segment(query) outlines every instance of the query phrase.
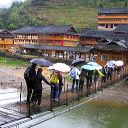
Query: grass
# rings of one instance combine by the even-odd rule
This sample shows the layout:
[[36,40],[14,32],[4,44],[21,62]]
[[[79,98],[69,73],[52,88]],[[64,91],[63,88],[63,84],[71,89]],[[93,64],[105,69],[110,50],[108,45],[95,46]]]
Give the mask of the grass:
[[86,28],[84,27],[89,28],[87,27],[95,28],[97,25],[97,10],[98,12],[97,8],[92,8],[88,7],[85,5],[83,6],[59,6],[47,7],[39,6],[35,7],[31,7],[27,8],[28,12],[33,16],[35,17],[43,23],[50,24],[61,24],[59,25],[67,24],[71,24],[76,28]]
[[7,66],[24,66],[28,63],[27,62],[20,60],[16,60],[18,59],[4,57],[0,57],[0,65]]

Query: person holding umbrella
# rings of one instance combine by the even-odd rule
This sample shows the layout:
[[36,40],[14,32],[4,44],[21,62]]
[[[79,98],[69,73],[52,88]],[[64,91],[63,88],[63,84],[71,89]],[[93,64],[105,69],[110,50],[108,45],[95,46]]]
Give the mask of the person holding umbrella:
[[30,100],[32,93],[33,88],[34,84],[33,86],[33,80],[34,76],[36,73],[36,68],[37,64],[33,63],[32,64],[32,65],[25,70],[24,74],[24,78],[26,82],[27,88],[27,99],[26,104],[30,103]]

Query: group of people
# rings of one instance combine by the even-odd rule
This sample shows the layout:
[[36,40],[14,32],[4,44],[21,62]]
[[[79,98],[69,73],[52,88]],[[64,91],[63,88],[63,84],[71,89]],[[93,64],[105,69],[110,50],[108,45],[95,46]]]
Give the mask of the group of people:
[[89,90],[91,86],[92,80],[93,71],[90,71],[83,69],[80,71],[75,65],[70,72],[69,75],[70,75],[72,79],[72,82],[71,93],[75,92],[74,91],[74,87],[76,83],[76,93],[80,92],[78,91],[83,91],[83,90],[85,79],[87,80],[87,89]]
[[100,77],[101,79],[101,81],[105,83],[106,81],[111,80],[112,80],[112,72],[113,74],[114,70],[119,77],[119,72],[121,71],[121,67],[110,67],[106,65],[102,67],[101,71],[99,70],[89,70],[81,69],[81,72],[75,65],[72,69],[69,74],[72,78],[72,84],[71,91],[73,94],[74,90],[74,86],[76,83],[76,93],[78,93],[78,91],[82,91],[84,86],[85,81],[86,79],[87,91],[89,92],[91,88],[91,87],[93,80],[96,84]]
[[[49,81],[43,76],[42,72],[42,68],[38,68],[36,72],[36,66],[38,65],[33,63],[30,67],[27,68],[24,74],[24,77],[26,81],[27,89],[27,102],[25,103],[32,103],[36,104],[41,105],[42,89],[42,81],[44,81],[47,85],[51,86],[51,99],[54,101],[58,101],[61,93],[62,91],[63,81],[62,74],[58,71],[52,70]],[[89,70],[81,69],[81,71],[75,66],[72,68],[69,74],[72,78],[72,82],[71,93],[75,92],[74,91],[74,87],[76,83],[76,93],[80,92],[78,91],[83,91],[84,84],[86,79],[87,90],[89,93],[91,88],[92,82],[92,81],[97,82],[99,77],[101,76],[101,78],[102,82],[106,82],[108,80],[112,80],[112,74],[114,70],[119,74],[121,67],[117,67],[114,69],[113,67],[108,67],[106,64],[102,69],[101,71],[97,70]]]
[[50,77],[50,81],[49,81],[43,76],[42,71],[43,71],[42,68],[38,68],[36,72],[36,70],[37,64],[32,63],[32,65],[25,70],[24,74],[24,78],[26,82],[27,88],[27,99],[26,104],[33,103],[31,104],[36,104],[40,106],[41,105],[42,89],[42,81],[43,81],[48,85],[52,87],[51,96],[52,96],[52,100],[57,101],[58,101],[58,99],[60,95],[62,88],[63,84],[62,80],[62,76],[60,72],[56,71],[53,71]]

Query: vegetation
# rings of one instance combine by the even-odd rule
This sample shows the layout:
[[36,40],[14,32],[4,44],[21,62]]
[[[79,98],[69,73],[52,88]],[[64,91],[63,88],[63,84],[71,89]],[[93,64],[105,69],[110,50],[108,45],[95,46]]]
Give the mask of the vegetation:
[[8,9],[6,9],[0,10],[0,29],[5,28],[9,29],[10,30],[29,25],[37,25],[56,24],[61,25],[72,24],[74,27],[79,28],[89,27],[92,28],[96,28],[97,24],[97,17],[98,7],[127,7],[127,0],[28,0],[23,3],[21,2],[14,2],[10,8]]
[[0,65],[9,66],[23,66],[27,64],[25,61],[19,60],[13,58],[1,57],[0,58]]

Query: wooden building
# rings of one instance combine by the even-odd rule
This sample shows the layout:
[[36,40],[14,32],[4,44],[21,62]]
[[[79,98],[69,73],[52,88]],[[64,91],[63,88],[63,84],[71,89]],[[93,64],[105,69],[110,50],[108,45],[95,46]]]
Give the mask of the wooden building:
[[85,31],[83,31],[80,35],[80,44],[83,46],[93,46],[94,48],[93,53],[93,57],[94,55],[96,56],[96,60],[99,64],[103,65],[106,64],[107,61],[112,60],[123,60],[125,64],[128,63],[127,57],[128,55],[128,25],[119,25],[116,29],[112,31],[102,30],[93,30],[89,29]]
[[104,35],[110,35],[111,32],[103,30],[97,30],[87,29],[83,29],[79,35],[80,35],[80,44],[84,46],[86,45],[89,46],[95,46],[96,45],[98,41],[104,39]]
[[44,45],[61,46],[76,46],[78,42],[79,38],[79,37],[76,31],[73,27],[74,26],[68,25],[63,26],[61,25],[49,25],[45,26],[29,26],[21,28],[17,30],[14,30],[13,33],[14,35],[15,33],[16,37],[14,40],[14,43],[18,45],[31,44],[40,44]]
[[113,30],[119,25],[127,25],[128,23],[128,8],[100,8],[98,14],[98,29],[107,30]]
[[85,47],[81,47],[79,44],[79,36],[76,30],[70,25],[48,25],[46,26],[40,26],[28,27],[24,27],[20,29],[13,31],[13,32],[16,36],[16,38],[14,40],[15,45],[17,45],[21,46],[26,50],[28,54],[34,54],[46,57],[55,58],[60,58],[64,60],[70,60],[75,59],[80,57],[85,58],[86,58],[86,54],[93,48],[89,46]]
[[0,50],[3,51],[13,52],[14,42],[14,35],[9,32],[9,31],[5,29],[1,29],[0,32]]
[[103,66],[104,65],[109,61],[112,60],[121,60],[125,63],[123,64],[127,64],[128,62],[128,58],[127,60],[128,54],[128,43],[127,41],[125,46],[124,42],[120,41],[114,41],[116,42],[111,41],[113,42],[109,42],[105,44],[98,44],[94,46],[95,53],[97,56],[96,61]]

